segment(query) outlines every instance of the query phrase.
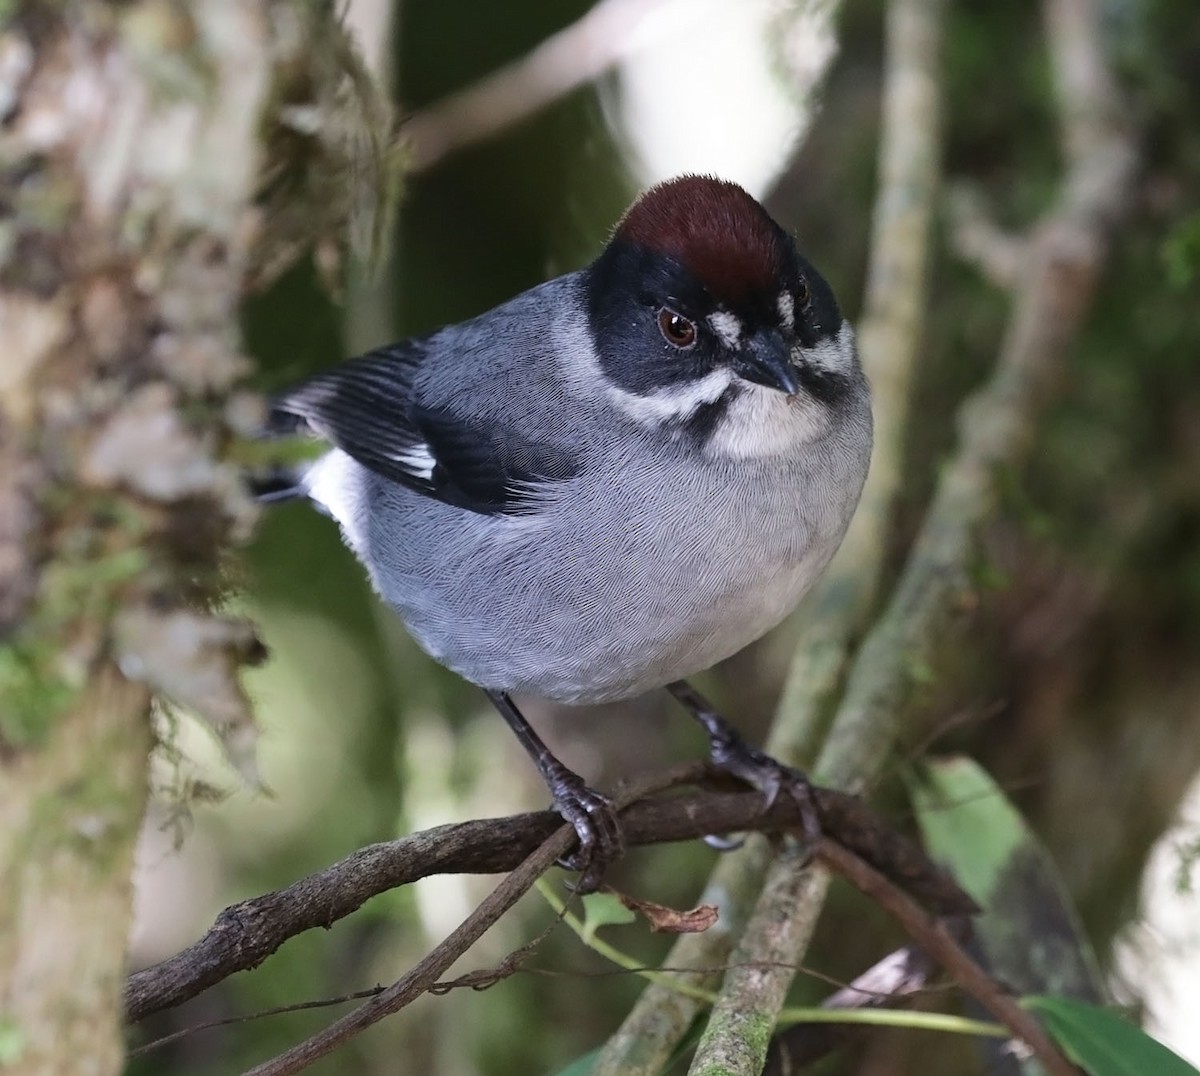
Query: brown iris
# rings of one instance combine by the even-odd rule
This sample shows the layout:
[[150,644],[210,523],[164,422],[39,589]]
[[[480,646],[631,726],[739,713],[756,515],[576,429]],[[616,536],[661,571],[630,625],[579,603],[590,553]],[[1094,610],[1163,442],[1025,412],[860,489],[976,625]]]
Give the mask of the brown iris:
[[658,315],[658,326],[665,340],[674,347],[681,348],[687,348],[696,342],[696,328],[693,322],[668,308],[663,308]]
[[810,289],[806,280],[802,277],[799,281],[796,291],[796,298],[799,306],[803,307],[807,305],[811,297]]

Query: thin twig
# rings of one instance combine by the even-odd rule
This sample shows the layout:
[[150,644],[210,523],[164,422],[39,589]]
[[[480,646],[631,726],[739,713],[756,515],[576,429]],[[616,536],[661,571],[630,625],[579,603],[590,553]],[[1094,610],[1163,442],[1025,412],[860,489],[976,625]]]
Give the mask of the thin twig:
[[[570,825],[559,825],[549,837],[496,887],[459,926],[414,967],[380,994],[308,1039],[248,1071],[247,1076],[289,1076],[329,1053],[384,1017],[399,1011],[429,989],[448,968],[533,886],[537,879],[565,854],[577,837]],[[679,771],[669,771],[631,782],[613,797],[618,809],[678,783]]]
[[248,1071],[247,1076],[285,1076],[299,1071],[326,1055],[381,1019],[400,1010],[429,989],[443,972],[492,926],[570,846],[575,834],[566,827],[561,827],[515,870],[507,876],[461,924],[412,969],[377,996],[308,1039]]
[[946,201],[950,244],[958,256],[978,269],[990,283],[1002,290],[1009,290],[1019,282],[1023,262],[1028,246],[1026,238],[1003,231],[994,221],[980,192],[966,182],[959,182],[948,191]]
[[255,1011],[250,1013],[205,1021],[172,1032],[128,1050],[127,1055],[131,1060],[146,1055],[191,1035],[215,1029],[297,1012],[330,1007],[375,996],[385,989],[382,985],[338,996],[297,1002]]
[[852,853],[833,844],[822,848],[822,856],[834,869],[898,921],[922,950],[938,962],[959,986],[1013,1032],[1014,1036],[1024,1043],[1051,1076],[1080,1076],[1078,1069],[1068,1061],[1034,1017],[1019,1006],[1013,997],[1002,989],[995,980],[974,961],[960,945],[945,922],[933,918],[880,874]]
[[675,8],[670,17],[656,20],[664,32],[680,20],[697,17],[694,0],[601,0],[579,19],[545,40],[528,54],[461,91],[417,113],[406,121],[401,131],[411,150],[407,165],[412,173],[426,170],[450,154],[466,146],[493,137],[588,82],[598,78],[628,54],[647,45],[645,26],[665,8]]
[[[369,898],[424,877],[447,873],[497,873],[514,869],[561,827],[561,818],[550,811],[441,826],[359,849],[339,861],[284,888],[225,907],[205,935],[189,947],[158,964],[129,975],[124,993],[127,1021],[136,1022],[153,1013],[182,1003],[236,972],[256,967],[290,938],[313,928],[326,928],[360,908]],[[656,782],[693,783],[704,771],[698,763],[656,775]],[[627,838],[637,842],[644,816],[635,811],[622,818]],[[723,805],[738,815],[753,806],[749,803]]]

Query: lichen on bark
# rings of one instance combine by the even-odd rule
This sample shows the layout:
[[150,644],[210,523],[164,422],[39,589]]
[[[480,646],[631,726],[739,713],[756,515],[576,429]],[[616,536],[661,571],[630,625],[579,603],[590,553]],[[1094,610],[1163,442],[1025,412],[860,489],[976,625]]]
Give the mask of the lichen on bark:
[[[213,722],[245,774],[253,774],[253,721],[237,671],[262,653],[250,626],[219,613],[225,552],[248,535],[256,517],[228,449],[254,421],[256,402],[237,387],[250,365],[240,352],[237,311],[248,280],[263,279],[317,242],[333,236],[382,189],[390,126],[327,7],[276,0],[211,0],[193,6],[168,0],[27,2],[4,6],[0,56],[0,462],[0,996],[5,1059],[26,1072],[116,1072],[121,1066],[120,1010],[133,843],[144,807],[151,696],[161,691]],[[321,189],[326,199],[303,223],[271,193],[283,175],[306,177],[294,190]],[[371,181],[338,199],[328,194],[353,157]],[[293,131],[299,162],[266,153],[284,128]],[[283,106],[308,111],[309,125],[298,135]]]

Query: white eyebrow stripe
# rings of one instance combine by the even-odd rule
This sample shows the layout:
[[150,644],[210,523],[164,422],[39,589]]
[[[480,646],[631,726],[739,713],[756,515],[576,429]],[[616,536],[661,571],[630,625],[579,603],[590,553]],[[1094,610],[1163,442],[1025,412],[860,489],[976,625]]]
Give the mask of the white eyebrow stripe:
[[778,297],[777,306],[781,321],[784,327],[789,330],[794,328],[795,321],[794,300],[791,294],[786,291],[782,291]]
[[737,347],[743,335],[743,328],[739,319],[732,313],[723,310],[719,310],[708,317],[708,322],[714,332],[725,346],[731,348]]

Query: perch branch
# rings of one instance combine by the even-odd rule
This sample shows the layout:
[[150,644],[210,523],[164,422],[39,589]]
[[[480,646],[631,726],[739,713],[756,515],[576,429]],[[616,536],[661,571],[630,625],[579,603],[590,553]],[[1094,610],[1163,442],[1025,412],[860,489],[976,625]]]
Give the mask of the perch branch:
[[[441,974],[493,925],[576,840],[571,826],[557,825],[550,835],[484,900],[466,920],[417,965],[388,988],[310,1038],[250,1071],[246,1076],[287,1076],[302,1069],[386,1016],[395,1013],[431,988]],[[869,812],[849,796],[817,797],[823,824],[833,830],[844,829],[850,842],[871,844],[874,837],[883,836],[883,848],[871,848],[873,856],[901,844],[899,859],[893,864],[901,874],[914,872],[910,855],[926,863],[935,892],[948,887],[946,894],[955,913],[975,907],[914,845],[874,824]],[[650,776],[619,791],[614,798],[619,809],[636,804],[639,799],[679,783],[687,767]],[[689,807],[685,801],[683,811],[676,810],[672,820],[682,828],[694,827],[698,821],[707,833],[699,805]],[[803,825],[798,803],[786,804],[787,828]],[[623,816],[629,838],[634,836],[633,818]],[[761,814],[761,798],[751,794],[756,814]],[[830,843],[827,838],[818,845],[821,855]]]
[[[561,827],[561,819],[550,811],[438,827],[389,842],[369,846],[285,888],[227,907],[202,939],[169,959],[129,976],[125,993],[127,1018],[132,1022],[187,1000],[234,973],[257,966],[290,938],[309,929],[328,926],[358,909],[373,896],[430,875],[448,873],[495,873],[516,869]],[[622,812],[622,829],[630,846],[693,839],[712,833],[789,829],[799,823],[797,804],[783,796],[765,813],[757,793],[708,791],[693,795],[640,800]],[[818,806],[825,831],[855,850],[925,901],[946,914],[970,911],[970,901],[912,842],[890,830],[858,800],[841,793],[818,789]],[[631,789],[639,798],[664,787],[696,780],[705,770],[698,764],[675,768],[646,779],[654,783]]]

